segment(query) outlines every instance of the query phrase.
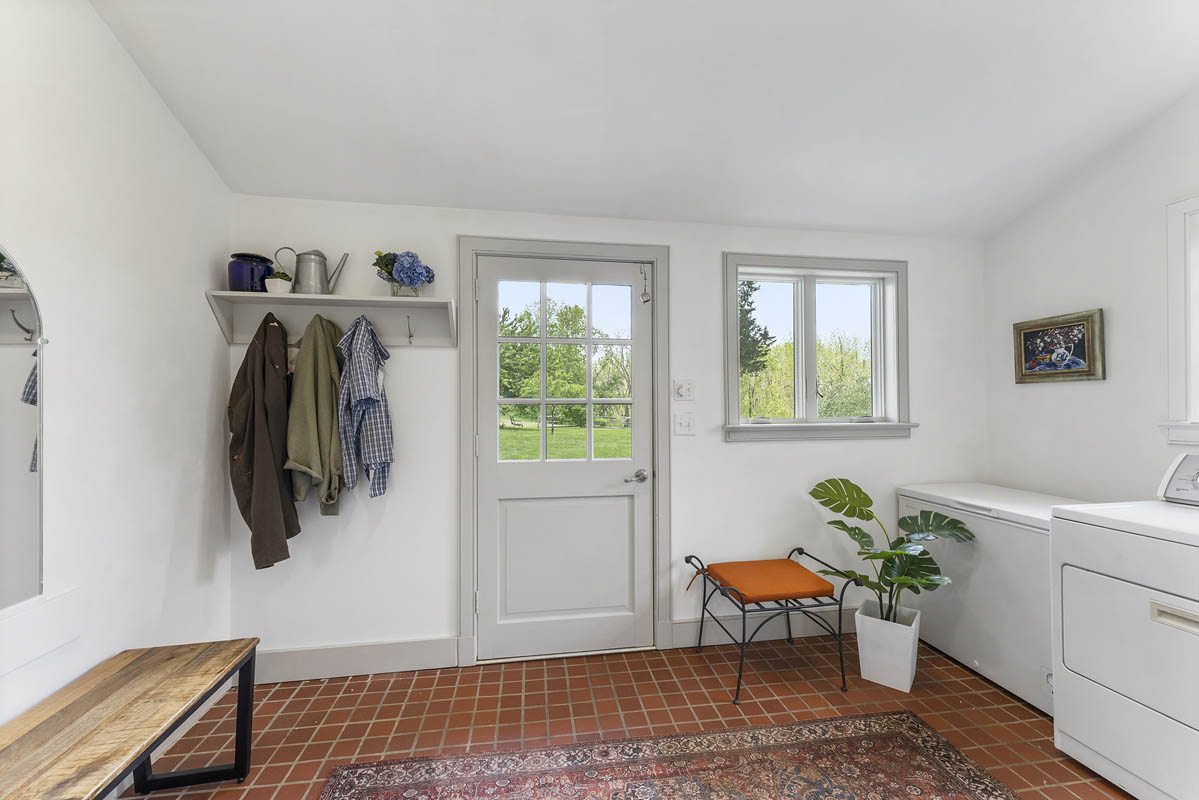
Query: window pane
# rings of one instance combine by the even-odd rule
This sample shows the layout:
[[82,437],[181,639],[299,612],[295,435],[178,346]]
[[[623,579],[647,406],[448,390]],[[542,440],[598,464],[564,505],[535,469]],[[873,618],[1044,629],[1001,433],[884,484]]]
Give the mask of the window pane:
[[631,338],[631,313],[632,291],[630,286],[610,285],[592,285],[592,335],[597,338],[608,338],[627,339]]
[[593,410],[594,459],[632,459],[632,435],[631,404],[595,404]]
[[627,345],[601,345],[593,347],[593,374],[592,379],[593,397],[623,399],[632,397],[631,386],[631,347]]
[[500,405],[499,410],[499,459],[504,461],[519,460],[537,460],[541,459],[540,414],[540,407],[536,405]]
[[574,284],[546,283],[546,298],[547,336],[563,338],[586,338],[586,284]]
[[873,415],[872,371],[871,366],[872,286],[868,284],[816,283],[816,310],[818,417],[835,418]]
[[586,419],[587,407],[584,403],[573,405],[546,405],[547,419],[546,438],[547,460],[586,459]]
[[540,305],[540,284],[535,282],[518,282],[500,281],[498,285],[498,330],[500,336],[537,337],[540,331],[539,313]]
[[740,397],[741,418],[763,417],[788,420],[795,417],[794,323],[795,315],[795,284],[791,282],[770,282],[741,280],[738,291],[739,328]]
[[541,398],[540,367],[540,345],[529,343],[519,343],[501,342],[499,346],[499,397],[504,398]]
[[546,373],[547,381],[546,398],[586,398],[586,367],[585,344],[547,344]]

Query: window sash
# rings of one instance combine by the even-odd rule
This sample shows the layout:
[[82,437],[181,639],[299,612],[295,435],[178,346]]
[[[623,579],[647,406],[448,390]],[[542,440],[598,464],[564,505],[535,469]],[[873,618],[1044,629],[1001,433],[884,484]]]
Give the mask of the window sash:
[[[793,356],[793,416],[768,418],[773,423],[808,422],[850,422],[863,417],[819,417],[818,346],[816,291],[817,285],[864,285],[870,287],[870,344],[872,409],[869,418],[885,418],[884,380],[885,354],[885,324],[882,300],[884,278],[828,271],[809,271],[799,274],[738,269],[736,287],[745,281],[791,285],[794,339]],[[740,366],[737,362],[737,401],[738,417],[743,424],[755,418],[741,417]],[[736,355],[739,360],[740,342],[738,337]]]

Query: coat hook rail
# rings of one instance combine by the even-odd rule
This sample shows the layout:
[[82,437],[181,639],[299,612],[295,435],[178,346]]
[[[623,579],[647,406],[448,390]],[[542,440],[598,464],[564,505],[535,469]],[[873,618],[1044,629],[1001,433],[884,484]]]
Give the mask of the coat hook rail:
[[10,313],[14,322],[21,330],[25,335],[25,341],[32,342],[34,337],[34,329],[26,326],[18,319],[16,314],[15,309],[10,309]]

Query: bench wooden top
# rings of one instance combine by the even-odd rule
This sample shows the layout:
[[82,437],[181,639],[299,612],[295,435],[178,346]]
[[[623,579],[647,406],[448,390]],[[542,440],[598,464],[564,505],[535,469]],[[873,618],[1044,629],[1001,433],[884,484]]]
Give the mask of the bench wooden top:
[[256,648],[259,639],[248,638],[225,641],[129,650],[108,659],[0,729],[0,800],[89,800],[96,797],[145,753],[149,748]]

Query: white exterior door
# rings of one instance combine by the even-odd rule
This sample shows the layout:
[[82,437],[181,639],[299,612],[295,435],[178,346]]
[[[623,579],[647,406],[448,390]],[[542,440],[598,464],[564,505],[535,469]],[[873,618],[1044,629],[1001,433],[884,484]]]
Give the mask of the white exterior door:
[[639,297],[642,287],[641,264],[487,255],[478,259],[477,371],[477,611],[478,659],[490,659],[643,647],[653,645],[652,311]]

